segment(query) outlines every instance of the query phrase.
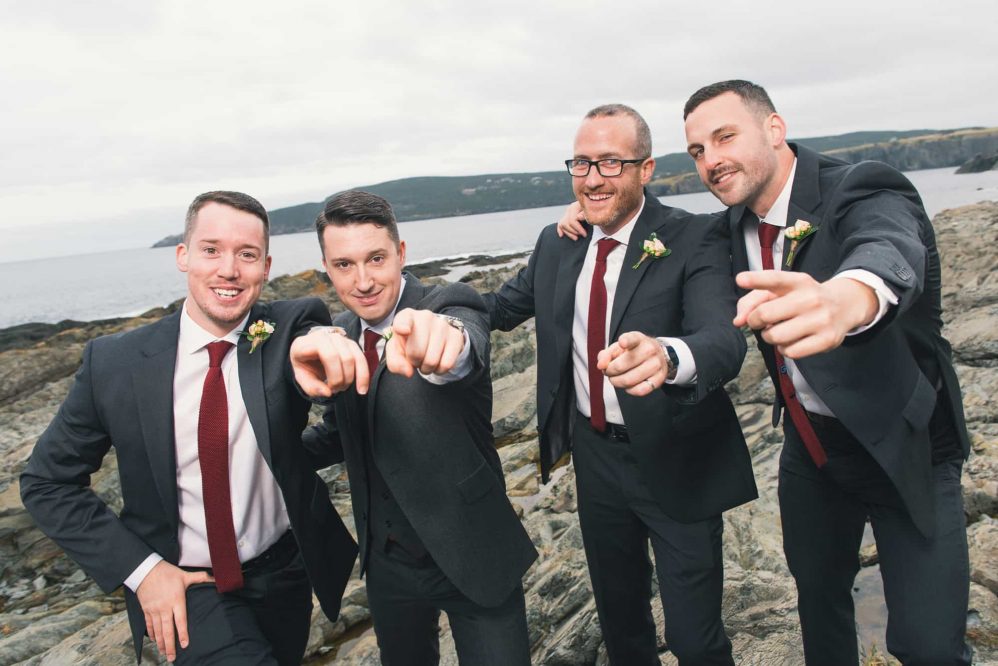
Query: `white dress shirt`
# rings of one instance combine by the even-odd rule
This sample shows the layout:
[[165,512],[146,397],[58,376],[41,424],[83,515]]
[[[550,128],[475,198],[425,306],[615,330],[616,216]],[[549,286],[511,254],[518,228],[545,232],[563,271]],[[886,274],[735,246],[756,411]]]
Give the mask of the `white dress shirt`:
[[[838,273],[831,279],[849,278],[865,284],[873,289],[878,299],[878,312],[872,321],[849,332],[848,336],[858,334],[874,326],[884,316],[889,306],[898,304],[898,298],[880,277],[866,270],[854,269]],[[792,359],[785,358],[786,366],[799,400],[807,411],[828,416],[835,416],[808,384]],[[791,193],[797,164],[795,157],[789,176],[779,196],[764,218],[760,217],[762,222],[784,228],[789,224],[788,216]],[[751,271],[763,270],[757,223],[746,223],[743,230],[749,268]],[[775,240],[773,250],[774,270],[782,270],[784,243],[785,235],[781,232]],[[807,220],[813,224],[815,220]]]
[[[473,365],[470,353],[470,343],[467,331],[463,331],[464,344],[454,366],[449,372],[442,374],[425,374],[418,370],[419,376],[432,384],[441,385],[460,380],[467,376],[472,369]],[[393,322],[400,301],[407,283],[403,275],[397,301],[391,313],[378,323],[370,324],[361,318],[361,328],[358,343],[363,351],[365,345],[364,332],[369,329],[375,332],[381,336],[376,344],[377,351],[379,358],[383,357],[386,342],[383,335]]]
[[[230,494],[239,560],[245,562],[263,553],[289,529],[287,511],[280,488],[262,455],[243,400],[239,379],[237,346],[240,331],[244,330],[249,315],[224,337],[219,338],[201,328],[188,314],[185,302],[181,317],[173,389],[174,429],[176,453],[176,478],[180,520],[178,534],[180,549],[179,566],[211,567],[207,538],[198,447],[198,417],[209,357],[206,345],[219,339],[231,342],[234,346],[224,357],[221,368],[226,389],[228,412]],[[124,582],[134,592],[148,573],[163,557],[154,552]]]
[[[644,208],[644,198],[641,207],[627,223],[615,233],[609,236],[599,227],[594,227],[590,238],[586,256],[576,285],[574,318],[572,331],[574,380],[578,410],[586,417],[591,417],[588,370],[588,340],[587,331],[591,284],[596,262],[597,242],[603,238],[612,238],[621,243],[608,254],[604,281],[607,297],[606,329],[603,338],[608,339],[616,286],[621,272],[624,268],[624,259],[629,241],[637,220]],[[696,370],[694,358],[687,344],[679,338],[662,337],[657,339],[662,343],[673,347],[679,360],[676,377],[666,383],[681,385],[690,385],[696,382]],[[603,387],[606,421],[610,423],[626,426],[615,391],[608,378],[603,377]],[[607,340],[607,347],[614,341]]]

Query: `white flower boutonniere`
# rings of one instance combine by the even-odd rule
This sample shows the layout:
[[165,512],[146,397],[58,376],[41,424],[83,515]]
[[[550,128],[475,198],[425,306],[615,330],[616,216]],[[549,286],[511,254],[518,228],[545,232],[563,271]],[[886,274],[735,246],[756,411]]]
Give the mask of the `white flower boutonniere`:
[[241,333],[252,343],[249,352],[251,354],[264,342],[268,339],[275,329],[275,325],[271,322],[267,322],[263,320],[258,320]]
[[791,245],[786,257],[785,262],[788,266],[791,263],[800,241],[816,232],[818,228],[812,225],[807,221],[802,219],[798,219],[795,224],[786,228],[785,233],[786,237],[791,240]]
[[643,253],[638,261],[631,267],[636,270],[646,258],[651,257],[655,259],[667,256],[671,254],[671,250],[665,247],[663,243],[658,239],[654,231],[642,244]]

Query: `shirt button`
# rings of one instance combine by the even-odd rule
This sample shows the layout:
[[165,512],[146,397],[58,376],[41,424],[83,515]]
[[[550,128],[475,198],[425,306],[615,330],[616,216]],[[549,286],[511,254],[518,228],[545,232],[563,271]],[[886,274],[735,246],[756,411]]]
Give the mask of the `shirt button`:
[[244,548],[246,544],[245,541],[246,540],[240,539],[237,544],[239,548]]

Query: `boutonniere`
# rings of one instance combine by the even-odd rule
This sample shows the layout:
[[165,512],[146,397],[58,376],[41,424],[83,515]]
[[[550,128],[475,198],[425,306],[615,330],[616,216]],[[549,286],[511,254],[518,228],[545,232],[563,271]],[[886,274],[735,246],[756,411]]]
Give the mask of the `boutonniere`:
[[651,257],[656,259],[671,255],[671,250],[665,247],[663,243],[658,239],[654,231],[642,244],[642,254],[638,261],[631,267],[636,270],[646,258]]
[[264,342],[268,339],[275,329],[275,324],[262,320],[258,320],[241,333],[250,341],[251,345],[249,352],[251,354]]
[[795,224],[786,228],[785,232],[785,236],[791,240],[791,244],[785,260],[785,265],[790,265],[800,242],[817,231],[818,227],[812,225],[807,221],[802,219],[798,219]]

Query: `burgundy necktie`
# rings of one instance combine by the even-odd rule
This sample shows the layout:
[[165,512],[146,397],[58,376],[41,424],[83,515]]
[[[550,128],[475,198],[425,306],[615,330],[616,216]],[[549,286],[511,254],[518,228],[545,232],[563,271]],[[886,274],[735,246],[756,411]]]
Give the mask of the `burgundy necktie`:
[[[779,380],[780,389],[783,396],[785,405],[793,423],[812,459],[820,469],[827,461],[827,456],[807,416],[803,407],[797,398],[793,382],[789,375],[785,360],[774,345],[773,349]],[[782,229],[777,226],[760,221],[758,230],[763,268],[767,270],[774,270],[773,246]]]
[[606,321],[607,295],[604,280],[607,256],[620,242],[611,238],[603,238],[597,242],[597,253],[591,285],[587,329],[587,356],[591,415],[590,420],[593,428],[601,433],[606,429],[605,407],[603,395],[603,373],[597,368],[597,356],[606,346]]
[[198,452],[202,478],[202,489],[209,550],[213,574],[219,592],[229,592],[243,587],[243,578],[234,529],[230,492],[229,465],[228,413],[226,389],[221,369],[222,360],[233,345],[226,341],[217,341],[207,345],[209,356],[209,367],[205,378],[200,406],[198,425]]
[[383,336],[369,328],[364,330],[364,354],[367,361],[369,372],[369,376],[373,378],[374,373],[378,366],[379,362],[379,356],[377,348],[377,343]]

